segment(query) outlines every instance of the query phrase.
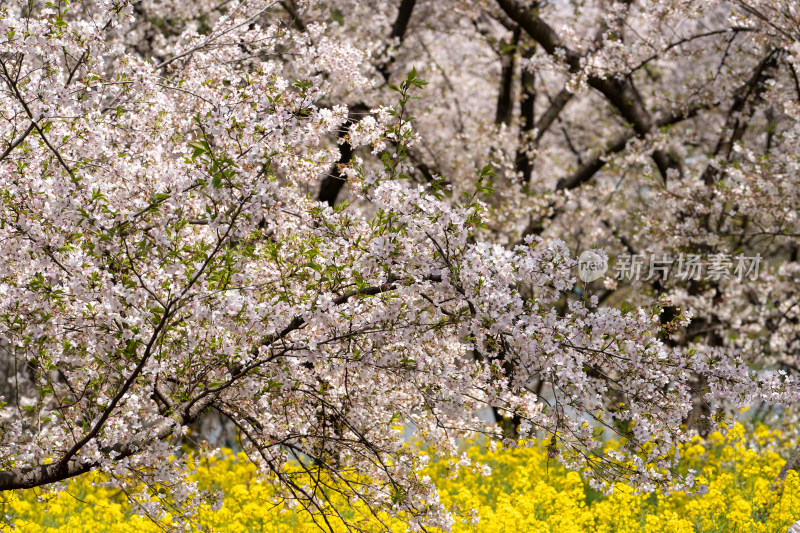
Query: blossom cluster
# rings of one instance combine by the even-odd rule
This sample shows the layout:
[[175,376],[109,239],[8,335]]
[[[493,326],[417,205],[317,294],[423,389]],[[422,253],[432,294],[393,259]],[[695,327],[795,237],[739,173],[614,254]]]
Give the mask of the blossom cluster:
[[[696,476],[677,469],[679,449],[696,435],[730,423],[736,408],[759,403],[800,405],[798,366],[797,248],[789,241],[770,254],[768,270],[754,282],[720,276],[709,283],[659,284],[635,294],[584,294],[575,284],[571,246],[589,237],[615,253],[623,246],[655,253],[750,254],[757,236],[784,239],[796,234],[798,105],[786,96],[796,83],[795,19],[777,12],[771,25],[767,0],[734,10],[714,2],[592,3],[579,11],[553,1],[542,13],[520,8],[518,1],[348,2],[236,0],[232,2],[8,0],[0,8],[0,334],[0,491],[56,486],[94,470],[127,493],[150,518],[188,529],[205,506],[221,506],[220,495],[191,480],[191,465],[170,459],[187,439],[188,428],[213,412],[234,427],[248,461],[271,495],[323,520],[358,525],[350,507],[405,522],[411,529],[450,528],[457,516],[426,472],[428,456],[408,446],[399,425],[412,426],[433,453],[454,455],[461,439],[482,435],[510,444],[544,436],[549,459],[584,474],[594,490],[610,491],[620,482],[642,490],[690,490]],[[689,120],[706,111],[722,133],[711,139]],[[748,116],[760,117],[767,156],[759,152],[762,135],[743,126]],[[625,438],[618,448],[603,447],[602,426]],[[513,84],[525,78],[517,119]],[[172,498],[151,498],[152,487],[162,487]],[[197,460],[216,456],[198,445]],[[599,127],[568,131],[575,122]],[[480,414],[490,409],[498,425]],[[470,468],[466,457],[453,470]],[[654,197],[662,209],[646,209]]]

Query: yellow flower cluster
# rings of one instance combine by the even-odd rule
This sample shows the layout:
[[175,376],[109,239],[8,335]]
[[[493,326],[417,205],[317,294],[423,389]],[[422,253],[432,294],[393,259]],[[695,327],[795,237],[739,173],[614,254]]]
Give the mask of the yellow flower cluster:
[[[693,468],[699,472],[698,482],[709,489],[704,495],[670,494],[636,494],[630,487],[620,486],[608,497],[590,490],[578,472],[569,472],[547,458],[546,446],[491,451],[477,444],[469,446],[470,460],[489,465],[494,473],[488,477],[462,470],[455,479],[448,475],[451,466],[445,461],[434,462],[427,473],[438,480],[443,501],[465,512],[477,508],[481,521],[476,525],[464,520],[455,524],[454,531],[491,533],[512,532],[675,533],[714,532],[781,533],[800,518],[800,474],[791,471],[782,488],[773,483],[785,460],[769,449],[781,439],[780,433],[761,425],[748,435],[739,424],[724,436],[716,432],[705,440],[696,438],[681,450],[683,469]],[[16,531],[75,532],[156,532],[163,531],[149,519],[132,514],[123,493],[91,484],[98,476],[94,473],[68,483],[67,490],[50,497],[38,491],[20,491],[3,499],[2,514],[14,520]],[[257,532],[319,532],[309,515],[272,504],[274,493],[270,485],[256,481],[254,469],[242,455],[226,451],[215,461],[205,463],[193,475],[199,486],[224,491],[225,501],[221,510],[202,509],[196,519],[197,529],[235,533]],[[401,521],[384,516],[385,523],[395,531],[406,530]],[[364,529],[378,531],[377,526]]]
[[628,486],[620,486],[609,496],[593,493],[575,472],[568,472],[550,462],[548,472],[546,451],[540,447],[474,454],[475,460],[489,464],[497,475],[487,478],[469,475],[442,482],[444,499],[480,509],[481,523],[474,527],[459,526],[458,531],[504,532],[527,531],[537,532],[656,533],[732,532],[743,533],[784,533],[792,523],[800,519],[800,475],[792,470],[781,488],[774,481],[786,460],[767,447],[780,439],[780,433],[760,424],[753,433],[749,447],[742,425],[737,425],[725,436],[715,432],[705,441],[697,437],[681,450],[683,469],[692,468],[699,472],[698,484],[708,486],[707,494],[691,496],[684,493],[662,494],[637,494]]

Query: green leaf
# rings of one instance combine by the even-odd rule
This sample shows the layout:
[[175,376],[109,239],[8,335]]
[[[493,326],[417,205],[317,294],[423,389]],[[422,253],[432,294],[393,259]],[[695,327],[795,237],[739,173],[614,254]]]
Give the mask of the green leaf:
[[332,8],[330,11],[330,18],[341,25],[344,25],[344,16],[342,12],[342,11],[337,8]]

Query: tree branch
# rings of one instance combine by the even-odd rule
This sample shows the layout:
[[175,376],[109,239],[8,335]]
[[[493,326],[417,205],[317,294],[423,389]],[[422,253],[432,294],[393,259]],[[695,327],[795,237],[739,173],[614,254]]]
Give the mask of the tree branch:
[[[603,94],[606,98],[633,127],[639,137],[643,137],[653,130],[653,120],[630,76],[609,78],[603,78],[590,74],[587,79],[588,84]],[[514,0],[497,0],[497,2],[510,18],[514,20],[535,40],[541,45],[548,54],[554,55],[558,52],[562,53],[570,72],[575,73],[582,71],[581,55],[567,47],[552,28],[533,12],[523,8]],[[669,170],[673,169],[680,172],[678,160],[659,149],[653,152],[653,159],[665,181]]]

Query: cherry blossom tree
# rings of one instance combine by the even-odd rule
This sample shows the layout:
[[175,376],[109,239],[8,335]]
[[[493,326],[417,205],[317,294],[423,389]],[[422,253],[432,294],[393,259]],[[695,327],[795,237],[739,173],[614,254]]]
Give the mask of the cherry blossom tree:
[[[470,513],[444,507],[424,469],[430,453],[455,454],[460,440],[482,434],[510,445],[543,437],[553,458],[582,471],[602,490],[624,480],[643,490],[684,488],[694,481],[673,471],[679,442],[725,423],[743,407],[764,404],[798,407],[797,190],[799,12],[790,2],[678,2],[368,1],[337,2],[240,0],[235,2],[11,0],[0,7],[0,346],[5,378],[0,416],[0,490],[52,486],[91,470],[101,470],[151,517],[187,527],[198,505],[219,505],[219,495],[197,490],[179,448],[188,427],[210,412],[232,423],[248,456],[286,504],[302,506],[327,530],[390,514],[403,517],[412,529],[450,526]],[[765,259],[760,276],[681,279],[665,271],[630,282],[577,282],[576,255],[589,247],[602,259],[627,253],[716,255],[719,261],[757,253]],[[603,451],[604,429],[626,437],[620,450]],[[334,493],[363,510],[365,518],[342,513]],[[412,428],[427,448],[409,447],[403,428]],[[462,456],[453,468],[486,469]],[[479,413],[490,406],[500,426]]]

